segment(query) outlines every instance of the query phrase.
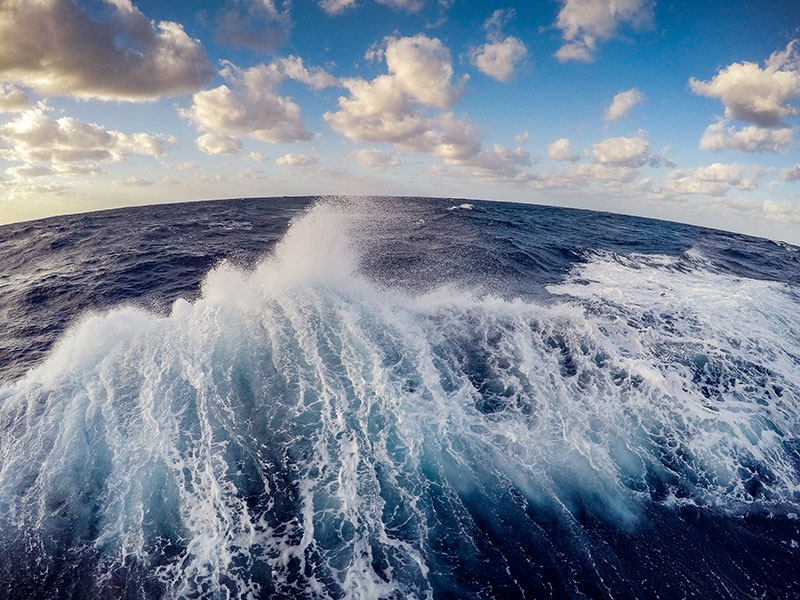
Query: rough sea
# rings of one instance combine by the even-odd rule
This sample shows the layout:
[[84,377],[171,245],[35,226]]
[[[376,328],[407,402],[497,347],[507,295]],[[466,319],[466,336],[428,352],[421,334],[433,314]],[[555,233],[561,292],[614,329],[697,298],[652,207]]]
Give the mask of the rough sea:
[[268,198],[138,207],[0,226],[0,597],[11,599],[287,599],[800,598],[800,249],[791,245],[674,223],[594,212],[505,203],[403,198]]

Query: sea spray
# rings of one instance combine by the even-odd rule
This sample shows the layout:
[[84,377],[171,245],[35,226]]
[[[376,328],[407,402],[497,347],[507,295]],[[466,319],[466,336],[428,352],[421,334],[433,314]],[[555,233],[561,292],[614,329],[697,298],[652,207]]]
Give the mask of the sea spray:
[[320,203],[293,222],[283,240],[252,270],[223,262],[207,275],[198,300],[177,300],[167,315],[128,306],[86,315],[63,336],[43,363],[0,392],[0,554],[20,557],[18,568],[6,562],[7,589],[29,589],[28,596],[91,596],[249,598],[274,597],[388,598],[539,594],[598,595],[626,572],[622,555],[612,576],[600,558],[610,541],[597,542],[598,529],[611,539],[647,530],[653,515],[690,507],[721,519],[768,513],[784,519],[798,512],[798,411],[800,344],[797,290],[784,283],[752,280],[719,272],[692,253],[681,256],[592,253],[554,286],[548,303],[490,295],[455,283],[419,292],[378,282],[365,272],[371,240],[398,222],[388,206],[338,201]]

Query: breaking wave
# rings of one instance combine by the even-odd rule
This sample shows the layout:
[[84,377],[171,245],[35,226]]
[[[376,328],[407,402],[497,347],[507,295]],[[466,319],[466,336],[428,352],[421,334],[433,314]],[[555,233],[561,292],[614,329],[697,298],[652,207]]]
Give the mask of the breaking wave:
[[[243,598],[272,597],[422,598],[475,593],[483,588],[469,569],[498,572],[512,591],[531,589],[522,578],[540,574],[514,529],[528,529],[593,561],[584,539],[586,518],[628,532],[639,527],[651,508],[696,507],[719,515],[796,514],[800,500],[800,299],[796,287],[719,273],[695,251],[676,257],[595,252],[549,289],[549,301],[505,299],[449,285],[417,294],[377,283],[359,270],[362,218],[344,203],[320,203],[295,222],[273,252],[250,271],[225,263],[208,273],[197,301],[177,300],[166,316],[129,306],[85,316],[68,330],[43,363],[0,392],[0,555],[33,557],[5,567],[6,582],[47,581],[62,595],[92,588],[94,596]],[[544,532],[549,522],[560,523],[557,537]]]

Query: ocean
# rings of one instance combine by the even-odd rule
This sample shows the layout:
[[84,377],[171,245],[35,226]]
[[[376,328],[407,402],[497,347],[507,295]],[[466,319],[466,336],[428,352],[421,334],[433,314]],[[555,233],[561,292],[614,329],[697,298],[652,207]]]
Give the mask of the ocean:
[[509,203],[417,198],[266,198],[146,206],[0,226],[0,597],[12,599],[297,598],[373,599],[520,598],[797,598],[800,586],[800,247],[682,224],[605,213]]

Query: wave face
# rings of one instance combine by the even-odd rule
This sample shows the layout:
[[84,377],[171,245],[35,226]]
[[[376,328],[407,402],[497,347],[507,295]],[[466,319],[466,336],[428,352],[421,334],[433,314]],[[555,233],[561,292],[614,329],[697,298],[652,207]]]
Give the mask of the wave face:
[[[795,568],[800,557],[800,264],[796,248],[719,232],[622,217],[489,203],[457,204],[451,201],[339,200],[273,206],[216,204],[172,208],[172,215],[227,213],[227,220],[212,219],[198,239],[258,238],[269,253],[229,257],[206,274],[197,290],[174,272],[174,231],[136,233],[167,265],[147,292],[76,314],[37,364],[9,377],[0,391],[0,587],[8,598],[236,598],[795,597],[800,591]],[[92,276],[92,290],[115,278],[119,252]],[[128,210],[104,215],[103,232],[131,219]],[[30,281],[19,275],[14,298],[29,298]],[[66,229],[92,244],[85,221]],[[7,244],[24,245],[25,235],[5,228]],[[30,227],[56,228],[59,218]]]

